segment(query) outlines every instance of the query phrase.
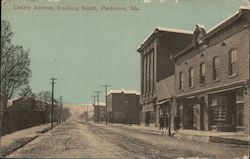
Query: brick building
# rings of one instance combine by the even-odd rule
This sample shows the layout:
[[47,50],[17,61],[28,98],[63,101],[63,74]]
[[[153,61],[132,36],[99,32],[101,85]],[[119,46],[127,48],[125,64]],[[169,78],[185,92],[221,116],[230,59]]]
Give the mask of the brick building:
[[117,90],[113,90],[109,92],[107,98],[107,107],[108,117],[108,121],[114,123],[124,123],[139,124],[140,122],[140,113],[139,98],[139,94],[135,91]]
[[174,72],[175,64],[171,61],[170,56],[172,54],[179,51],[188,45],[192,40],[192,32],[190,31],[175,29],[163,28],[157,27],[149,36],[139,47],[137,51],[140,53],[141,67],[141,87],[141,92],[140,101],[142,112],[142,123],[145,123],[145,125],[154,124],[157,126],[159,122],[159,117],[160,113],[165,114],[169,112],[171,104],[170,100],[174,95]]
[[104,122],[106,118],[105,119],[106,115],[106,108],[105,104],[98,103],[100,104],[98,106],[97,104],[93,105],[94,107],[94,117],[93,115],[94,119],[94,122]]
[[175,64],[175,86],[176,98],[178,106],[178,111],[182,128],[187,129],[207,130],[226,131],[235,131],[244,130],[248,133],[249,115],[249,103],[250,98],[249,93],[249,84],[250,56],[249,47],[250,38],[249,34],[250,30],[249,24],[250,18],[250,13],[249,8],[241,8],[237,13],[223,21],[211,29],[206,33],[205,28],[197,24],[194,33],[194,37],[192,43],[187,47],[173,56]]

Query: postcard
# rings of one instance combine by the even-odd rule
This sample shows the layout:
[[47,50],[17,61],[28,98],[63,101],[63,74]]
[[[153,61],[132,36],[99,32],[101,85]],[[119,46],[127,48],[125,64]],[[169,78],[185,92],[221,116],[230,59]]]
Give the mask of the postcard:
[[155,158],[178,159],[249,159],[250,102],[250,0],[94,0],[1,0],[1,19],[0,98],[0,158]]

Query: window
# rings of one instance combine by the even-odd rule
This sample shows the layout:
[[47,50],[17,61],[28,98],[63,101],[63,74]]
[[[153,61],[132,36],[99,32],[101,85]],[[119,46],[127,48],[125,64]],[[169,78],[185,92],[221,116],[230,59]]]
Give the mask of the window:
[[184,81],[183,72],[180,72],[179,75],[179,89],[182,90],[184,86]]
[[229,53],[229,75],[232,75],[236,73],[236,69],[237,55],[237,50],[236,49],[232,49]]
[[193,87],[194,85],[194,71],[192,67],[189,69],[189,87]]
[[213,58],[212,67],[212,74],[213,72],[212,78],[213,80],[217,80],[218,78],[219,63],[219,56],[218,58],[217,56]]
[[236,115],[237,113],[236,120],[236,125],[239,126],[244,126],[244,95],[243,90],[237,90],[236,93]]
[[200,84],[206,83],[205,82],[205,63],[204,62],[200,64]]

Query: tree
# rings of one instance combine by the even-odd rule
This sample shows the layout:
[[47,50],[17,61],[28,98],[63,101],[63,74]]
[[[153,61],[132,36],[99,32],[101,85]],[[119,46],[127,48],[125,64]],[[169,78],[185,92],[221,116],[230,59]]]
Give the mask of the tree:
[[35,97],[35,93],[33,93],[29,85],[24,85],[26,86],[22,88],[20,94],[19,92],[19,96],[24,97]]
[[65,107],[64,109],[63,107],[62,114],[62,120],[65,121],[67,120],[65,119],[68,119],[71,115],[69,108]]
[[14,45],[10,42],[14,34],[11,30],[10,23],[4,20],[1,20],[1,73],[1,83],[0,87],[1,97],[1,103],[2,101],[4,107],[2,108],[5,110],[7,106],[8,100],[12,97],[16,90],[17,90],[24,85],[28,84],[31,73],[30,67],[29,50],[25,50],[24,51],[23,46],[18,45]]
[[51,98],[52,96],[51,92],[47,91],[42,91],[38,94],[38,98],[43,101],[49,103],[51,102]]

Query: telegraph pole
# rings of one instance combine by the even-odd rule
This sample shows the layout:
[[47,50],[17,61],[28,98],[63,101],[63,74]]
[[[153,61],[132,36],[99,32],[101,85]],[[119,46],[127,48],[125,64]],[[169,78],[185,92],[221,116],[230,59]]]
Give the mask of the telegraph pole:
[[[95,108],[96,99],[95,101],[96,97],[95,95],[90,96],[93,97],[93,101],[94,100],[93,102],[94,110]],[[94,116],[95,117],[95,113]],[[93,119],[95,120],[97,119]]]
[[52,95],[51,99],[52,103],[51,101],[52,105],[51,110],[51,129],[53,127],[54,117],[54,111],[53,113],[54,109],[53,111],[54,103],[54,88],[55,80],[58,80],[55,78],[49,78],[51,79],[52,89]]
[[100,111],[99,113],[100,108],[99,103],[99,94],[102,92],[100,91],[94,91],[94,93],[98,94],[96,95],[97,99],[97,122],[99,122],[99,117]]
[[102,85],[100,86],[105,88],[105,105],[106,103],[105,110],[105,120],[107,126],[107,119],[108,121],[107,114],[108,114],[107,111],[107,88],[112,86],[110,85]]
[[0,156],[2,156],[2,150],[1,143],[1,139],[3,128],[2,130],[3,124],[3,113],[2,98],[2,47],[1,45],[0,60]]
[[88,106],[87,104],[87,122],[88,124],[89,119]]
[[62,123],[62,96],[60,96],[60,123]]

